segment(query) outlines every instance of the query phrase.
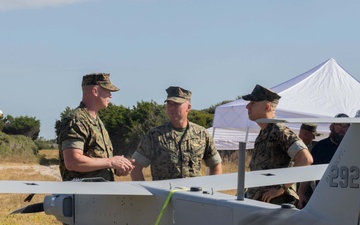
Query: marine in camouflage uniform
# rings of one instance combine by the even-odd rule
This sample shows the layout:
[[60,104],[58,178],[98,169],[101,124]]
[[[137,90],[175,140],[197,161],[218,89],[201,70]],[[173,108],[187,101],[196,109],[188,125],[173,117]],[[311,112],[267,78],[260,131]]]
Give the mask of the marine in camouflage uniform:
[[132,157],[135,161],[135,168],[131,175],[133,180],[143,180],[142,168],[151,165],[152,180],[158,180],[201,176],[201,168],[203,159],[206,166],[210,168],[210,175],[214,174],[218,174],[222,172],[221,162],[221,158],[216,149],[215,144],[213,139],[205,128],[187,120],[187,114],[191,107],[190,101],[191,97],[191,92],[180,87],[174,87],[172,86],[166,89],[168,95],[166,100],[167,104],[167,111],[170,121],[160,126],[150,129],[139,145]]
[[[302,140],[292,131],[288,127],[281,123],[271,123],[267,124],[263,123],[258,123],[261,129],[259,134],[256,139],[249,167],[251,171],[271,169],[291,167],[293,161],[298,166],[311,164],[312,160],[311,156]],[[275,118],[275,109],[281,97],[277,94],[259,85],[256,85],[251,94],[242,96],[243,99],[251,102],[247,106],[249,118],[250,120],[255,121],[261,118]],[[249,198],[262,201],[267,201],[276,204],[291,203],[296,204],[298,197],[296,191],[295,184],[290,185],[281,184],[283,185],[277,185],[252,188],[248,189],[247,194]]]
[[114,181],[114,172],[119,176],[124,175],[128,175],[134,167],[131,161],[122,156],[113,156],[113,147],[106,129],[97,112],[101,109],[105,109],[108,105],[112,92],[120,90],[110,82],[109,74],[105,73],[96,73],[83,76],[82,85],[83,97],[79,106],[64,118],[63,117],[57,130],[59,149],[59,157],[60,161],[59,166],[62,179],[65,181],[73,180],[75,178],[102,178],[109,181]]
[[216,149],[213,139],[205,128],[189,121],[188,127],[182,132],[178,132],[172,127],[170,121],[158,127],[152,128],[141,142],[133,156],[137,163],[141,164],[144,168],[151,164],[151,172],[153,180],[159,180],[190,177],[201,176],[201,165],[203,159],[206,166],[211,167],[216,165],[222,161]]
[[64,162],[63,154],[62,150],[69,148],[83,149],[83,154],[92,158],[109,158],[113,156],[113,147],[107,131],[103,123],[99,117],[95,119],[91,116],[83,102],[81,102],[79,107],[72,111],[68,117],[64,119],[61,125],[60,132],[58,137],[60,162],[59,167],[63,181],[69,181],[75,178],[86,178],[101,177],[106,180],[113,181],[114,177],[112,169],[105,169],[88,172],[82,172],[70,171],[66,169]]

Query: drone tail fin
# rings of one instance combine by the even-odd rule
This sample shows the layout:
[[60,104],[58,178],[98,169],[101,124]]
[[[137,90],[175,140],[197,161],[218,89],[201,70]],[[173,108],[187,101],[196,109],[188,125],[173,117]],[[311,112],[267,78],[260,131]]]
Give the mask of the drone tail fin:
[[328,220],[335,224],[347,224],[360,225],[360,219],[360,168],[360,123],[353,123],[349,128],[346,134],[333,157],[307,205],[303,210],[325,220]]

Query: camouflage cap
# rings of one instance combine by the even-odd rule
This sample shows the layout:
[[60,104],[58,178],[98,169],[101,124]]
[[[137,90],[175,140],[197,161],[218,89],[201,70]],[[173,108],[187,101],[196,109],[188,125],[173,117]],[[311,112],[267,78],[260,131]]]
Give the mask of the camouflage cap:
[[271,102],[278,103],[280,98],[282,97],[277,94],[278,93],[272,92],[272,91],[257,84],[253,90],[251,94],[245,95],[241,98],[247,101],[267,101]]
[[317,131],[317,125],[313,123],[303,123],[300,128],[301,129],[308,131],[312,133],[313,133],[314,136],[320,136],[319,132],[318,134]]
[[83,75],[82,86],[91,85],[98,85],[112,92],[119,91],[120,89],[111,83],[109,78],[110,74],[106,73],[91,73],[93,74],[88,74],[84,76]]
[[191,99],[191,92],[187,90],[180,87],[172,86],[170,86],[170,87],[166,89],[167,95],[168,93],[167,98],[164,102],[171,101],[173,101],[177,103],[182,103],[188,100],[189,102]]

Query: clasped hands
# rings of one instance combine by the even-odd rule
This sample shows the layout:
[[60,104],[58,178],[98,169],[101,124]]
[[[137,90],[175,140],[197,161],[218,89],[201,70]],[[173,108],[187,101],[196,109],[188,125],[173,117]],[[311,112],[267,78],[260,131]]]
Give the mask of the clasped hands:
[[115,170],[115,174],[118,176],[125,176],[129,175],[132,170],[133,170],[135,166],[132,164],[136,161],[133,159],[129,160],[123,156],[115,156],[111,158],[111,168],[113,168]]

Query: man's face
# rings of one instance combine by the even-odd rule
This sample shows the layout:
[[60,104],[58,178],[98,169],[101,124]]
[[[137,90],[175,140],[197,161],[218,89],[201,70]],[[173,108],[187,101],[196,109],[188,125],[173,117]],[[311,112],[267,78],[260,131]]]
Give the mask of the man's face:
[[266,101],[260,101],[254,102],[256,101],[250,101],[247,105],[246,107],[248,111],[248,116],[251,121],[254,121],[261,118],[266,118],[266,106],[268,102]]
[[313,139],[315,139],[315,135],[312,133],[306,130],[302,129],[300,129],[299,133],[299,137],[301,138],[304,143],[308,145],[312,143]]
[[334,123],[330,125],[330,136],[334,142],[340,143],[347,131],[350,125],[351,124],[341,123]]
[[100,109],[102,109],[107,108],[111,98],[112,98],[112,95],[110,91],[101,87],[102,86],[97,86],[93,88],[96,88],[97,90],[97,102]]
[[188,112],[190,111],[191,107],[191,105],[189,101],[185,101],[184,103],[177,103],[173,101],[168,100],[166,103],[166,111],[170,121],[179,121],[183,119],[187,118]]

